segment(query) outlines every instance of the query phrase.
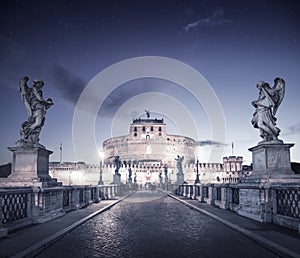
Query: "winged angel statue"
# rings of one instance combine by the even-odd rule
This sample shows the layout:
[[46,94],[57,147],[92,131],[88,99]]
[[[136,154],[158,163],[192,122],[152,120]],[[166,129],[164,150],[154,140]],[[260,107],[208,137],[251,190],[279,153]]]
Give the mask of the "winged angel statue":
[[182,167],[182,163],[184,159],[184,156],[181,156],[177,155],[177,158],[174,159],[177,161],[176,166],[177,164],[177,168],[179,173],[183,173]]
[[44,81],[34,80],[31,88],[27,86],[28,77],[24,77],[19,80],[20,91],[21,97],[24,103],[28,113],[28,117],[27,121],[23,122],[21,126],[20,134],[21,138],[17,143],[23,146],[43,146],[39,144],[39,136],[41,129],[44,124],[45,119],[46,111],[49,107],[53,105],[53,101],[49,98],[46,100],[43,99],[43,95],[42,88],[44,85]]
[[278,137],[280,130],[276,125],[276,120],[277,120],[275,116],[278,108],[281,103],[284,96],[285,90],[285,81],[281,78],[275,78],[273,87],[270,87],[268,83],[261,81],[256,85],[259,91],[259,95],[257,100],[253,101],[252,100],[252,104],[256,109],[251,122],[254,127],[260,129],[260,135],[263,139],[263,142],[278,141]]

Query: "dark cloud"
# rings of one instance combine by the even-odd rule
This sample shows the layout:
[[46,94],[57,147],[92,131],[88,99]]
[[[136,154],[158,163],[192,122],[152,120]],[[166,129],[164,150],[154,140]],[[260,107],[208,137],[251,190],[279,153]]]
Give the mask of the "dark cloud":
[[214,146],[218,147],[227,146],[227,144],[225,143],[212,140],[206,140],[202,141],[198,141],[196,142],[196,146]]
[[[179,86],[165,80],[154,78],[141,78],[143,79],[138,79],[125,83],[121,85],[117,88],[107,97],[102,106],[100,110],[99,115],[106,117],[114,116],[117,111],[121,105],[134,96],[148,92],[162,92],[160,93],[168,92],[169,90]],[[133,110],[133,117],[139,112]]]
[[[168,92],[170,88],[179,87],[173,83],[163,80],[155,78],[144,78],[142,79],[132,80],[121,85],[110,93],[110,94],[105,100],[100,108],[99,115],[105,117],[113,117],[121,105],[134,96],[148,92]],[[53,87],[59,91],[64,99],[76,105],[77,101],[87,84],[80,77],[73,74],[60,64],[55,64],[52,69],[52,77]],[[90,103],[97,100],[97,98],[93,99],[93,96],[87,100]]]
[[69,101],[74,104],[76,104],[78,99],[86,84],[84,82],[80,77],[73,74],[60,64],[55,64],[53,67],[52,73],[53,87],[57,89],[61,92],[63,98]]

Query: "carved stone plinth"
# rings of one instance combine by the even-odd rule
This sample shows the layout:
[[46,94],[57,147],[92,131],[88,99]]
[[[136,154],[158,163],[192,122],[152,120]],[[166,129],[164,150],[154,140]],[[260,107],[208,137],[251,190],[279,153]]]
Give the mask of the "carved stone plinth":
[[41,147],[28,147],[20,146],[18,147],[9,147],[8,149],[13,152],[13,158],[12,163],[11,174],[6,178],[1,180],[1,184],[7,186],[45,186],[43,187],[62,185],[57,183],[56,179],[52,179],[49,173],[49,155],[54,152]]
[[180,185],[184,183],[184,174],[179,172],[177,174],[177,179],[176,184]]
[[271,177],[281,175],[279,176],[286,175],[292,175],[295,173],[291,170],[290,159],[290,148],[295,144],[273,143],[263,143],[249,149],[252,152],[253,170],[251,177],[258,177],[269,176]]
[[121,182],[121,176],[116,174],[113,175],[113,180],[112,184],[117,184],[118,186]]

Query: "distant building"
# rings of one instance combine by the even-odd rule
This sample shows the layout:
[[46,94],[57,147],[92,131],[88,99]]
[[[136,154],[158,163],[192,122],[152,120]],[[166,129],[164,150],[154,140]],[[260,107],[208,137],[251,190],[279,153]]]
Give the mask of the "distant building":
[[[102,177],[105,184],[110,184],[113,180],[113,175],[115,172],[115,157],[118,156],[121,163],[119,171],[121,175],[121,182],[126,183],[128,180],[130,170],[132,182],[135,176],[137,183],[143,185],[149,182],[157,184],[160,182],[165,182],[165,170],[167,169],[167,176],[169,183],[174,183],[177,179],[177,175],[176,159],[177,155],[184,156],[182,165],[184,176],[184,180],[188,183],[194,183],[198,166],[198,172],[201,183],[236,183],[245,176],[252,172],[248,170],[244,172],[243,167],[243,158],[239,156],[231,156],[223,158],[223,164],[219,163],[195,163],[195,140],[189,137],[178,135],[171,135],[166,133],[166,125],[163,119],[151,119],[148,114],[146,119],[134,119],[130,126],[128,135],[115,137],[108,139],[103,142],[104,161],[102,169],[103,172]],[[83,162],[74,163],[68,162],[51,162],[49,171],[50,175],[67,185],[90,185],[97,184],[99,180],[100,165],[88,165]]]
[[151,118],[144,119],[138,118],[140,119],[134,119],[132,124],[130,125],[129,134],[124,136],[115,137],[108,139],[103,142],[103,148],[105,156],[104,164],[113,164],[114,160],[114,156],[119,156],[121,161],[134,165],[142,165],[149,166],[166,165],[171,168],[176,165],[175,159],[177,155],[184,156],[183,164],[190,164],[195,162],[195,140],[189,137],[177,135],[170,135],[166,133],[166,125],[163,119],[149,119]]

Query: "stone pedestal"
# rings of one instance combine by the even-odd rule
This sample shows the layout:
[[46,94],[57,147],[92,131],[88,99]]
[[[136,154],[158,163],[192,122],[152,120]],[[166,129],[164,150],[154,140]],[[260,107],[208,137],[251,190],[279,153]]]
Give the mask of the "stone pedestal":
[[285,181],[285,183],[291,183],[297,181],[300,177],[294,173],[291,169],[290,158],[290,148],[294,146],[294,144],[274,143],[261,143],[256,146],[249,149],[252,153],[253,171],[250,176],[245,178],[245,182],[254,182],[259,183],[272,182],[276,183],[277,182]]
[[112,184],[117,184],[118,186],[121,182],[121,176],[117,174],[114,174],[113,176],[113,180]]
[[184,182],[184,174],[179,172],[177,174],[177,179],[176,184],[179,185],[183,184]]
[[12,163],[11,174],[6,178],[1,180],[1,184],[7,186],[46,186],[44,187],[62,185],[57,183],[56,179],[52,179],[49,173],[49,155],[53,153],[53,152],[41,147],[9,147],[8,149],[13,152],[13,158]]
[[290,148],[295,144],[285,144],[263,143],[265,144],[260,144],[256,146],[249,149],[252,152],[253,170],[252,176],[269,175],[286,175],[294,174],[291,169],[290,160]]

